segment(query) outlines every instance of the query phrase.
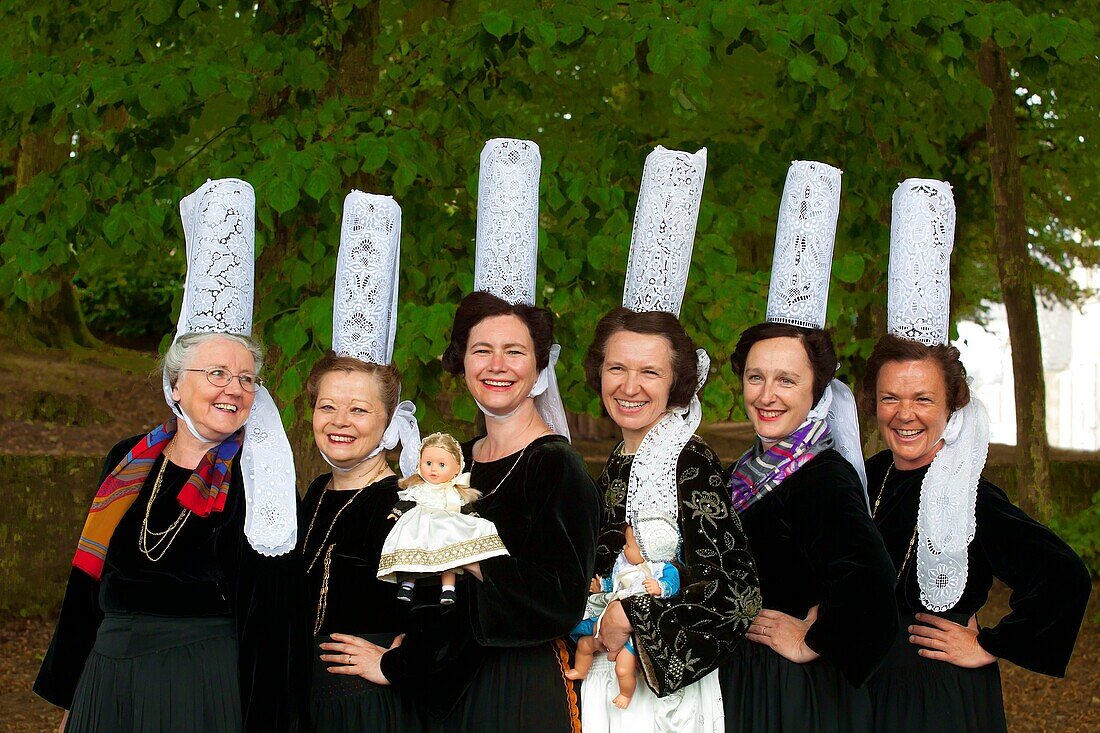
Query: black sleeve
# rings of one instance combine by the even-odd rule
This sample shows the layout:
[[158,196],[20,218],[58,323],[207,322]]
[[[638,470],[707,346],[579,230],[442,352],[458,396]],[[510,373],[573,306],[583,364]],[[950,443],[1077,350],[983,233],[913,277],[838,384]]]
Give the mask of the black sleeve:
[[1059,677],[1064,676],[1082,621],[1091,590],[1091,580],[1087,568],[1074,551],[1049,529],[1034,520],[1012,503],[1002,491],[983,479],[979,485],[976,508],[976,536],[970,552],[978,546],[996,577],[1011,588],[1010,611],[995,627],[981,629],[977,641],[989,653],[1036,672]]
[[[75,567],[70,570],[70,574],[54,634],[33,686],[33,691],[52,704],[65,709],[70,708],[77,683],[94,644],[103,615],[98,601],[100,582]],[[103,481],[142,436],[134,436],[115,445],[105,458],[98,483],[93,491],[93,495]]]
[[579,455],[567,447],[552,446],[536,452],[527,468],[527,498],[540,503],[533,512],[530,526],[522,545],[508,547],[509,555],[490,558],[481,562],[483,582],[476,583],[474,632],[480,644],[487,646],[528,646],[565,636],[582,616],[594,567],[596,538],[600,519],[598,492]]
[[718,666],[742,636],[760,609],[761,595],[755,567],[742,527],[731,507],[720,462],[707,445],[692,440],[682,452],[677,465],[677,483],[682,554],[680,593],[668,599],[639,594],[621,602],[634,630],[635,646],[648,684],[658,696],[666,696],[700,679]]
[[820,456],[801,470],[814,469],[809,475],[817,480],[801,482],[791,500],[793,530],[801,545],[801,550],[822,580],[824,595],[819,605],[818,614],[805,639],[808,646],[834,664],[854,687],[862,685],[879,664],[893,643],[898,623],[895,595],[895,574],[892,563],[867,508],[862,487],[855,472],[842,458],[816,465],[824,456]]
[[234,547],[237,556],[232,559],[231,600],[237,632],[240,688],[245,730],[250,733],[296,731],[305,713],[305,693],[309,684],[311,640],[307,634],[305,572],[298,548],[283,555],[271,557],[260,555],[249,544],[242,528]]

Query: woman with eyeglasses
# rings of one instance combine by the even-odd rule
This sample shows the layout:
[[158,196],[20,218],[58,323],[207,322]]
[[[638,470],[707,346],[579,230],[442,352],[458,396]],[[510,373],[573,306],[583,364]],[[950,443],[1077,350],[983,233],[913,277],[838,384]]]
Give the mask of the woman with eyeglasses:
[[59,731],[290,731],[296,726],[302,664],[294,635],[297,628],[297,554],[263,558],[245,538],[245,497],[241,461],[245,425],[262,382],[257,376],[262,360],[261,348],[249,337],[223,333],[190,333],[179,337],[164,356],[163,369],[178,414],[146,434],[121,440],[105,458],[97,496],[83,531],[54,635],[33,690],[66,711]]

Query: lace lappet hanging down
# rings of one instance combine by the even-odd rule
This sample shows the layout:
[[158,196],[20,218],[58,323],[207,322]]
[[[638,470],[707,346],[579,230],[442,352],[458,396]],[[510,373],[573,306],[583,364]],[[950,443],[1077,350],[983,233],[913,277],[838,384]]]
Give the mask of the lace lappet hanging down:
[[[922,605],[939,613],[954,607],[964,593],[968,574],[968,547],[974,536],[977,487],[988,454],[989,420],[985,407],[972,392],[969,404],[950,415],[943,437],[944,444],[934,458],[922,482],[917,521],[917,573]],[[889,333],[931,346],[949,343],[950,282],[950,256],[953,248],[956,213],[950,183],[925,179],[908,179],[900,184],[893,196],[887,320]]]
[[[249,184],[239,179],[208,181],[179,203],[185,235],[188,267],[176,337],[191,333],[225,333],[251,336],[254,283],[255,193]],[[276,406],[266,387],[258,389],[246,426],[241,458],[246,500],[245,533],[250,545],[262,555],[283,555],[294,547],[297,535],[295,473],[292,452]],[[167,404],[199,440],[207,440],[173,399],[166,373],[161,380]]]

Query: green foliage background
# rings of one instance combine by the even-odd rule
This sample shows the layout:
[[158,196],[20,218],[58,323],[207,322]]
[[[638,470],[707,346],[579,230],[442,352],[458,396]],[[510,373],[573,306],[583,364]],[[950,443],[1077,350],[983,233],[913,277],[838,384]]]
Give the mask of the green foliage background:
[[[917,0],[618,2],[343,1],[274,2],[6,0],[0,6],[6,48],[0,53],[0,292],[9,305],[42,303],[67,281],[80,284],[93,327],[169,333],[184,267],[177,201],[207,178],[239,175],[257,190],[257,329],[272,349],[275,391],[288,425],[299,423],[303,378],[331,340],[332,283],[343,195],[352,187],[395,196],[403,208],[400,327],[395,358],[428,429],[474,418],[474,405],[438,365],[456,303],[471,287],[478,154],[486,138],[533,138],[542,148],[539,302],[557,313],[557,339],[565,346],[559,376],[570,410],[598,414],[598,401],[584,388],[581,360],[597,318],[619,301],[641,166],[652,146],[709,150],[709,166],[683,320],[717,365],[704,398],[709,420],[741,415],[731,374],[724,362],[742,328],[763,318],[779,194],[791,159],[821,159],[846,171],[828,315],[851,382],[883,325],[890,198],[898,181],[913,176],[951,180],[959,208],[953,296],[956,316],[979,316],[982,299],[998,298],[985,122],[991,95],[977,77],[975,51],[990,36],[1008,53],[1019,79],[1019,126],[1036,280],[1044,297],[1071,301],[1079,295],[1065,276],[1075,264],[1100,261],[1089,241],[1099,228],[1095,147],[1098,137],[1096,4]],[[36,139],[64,152],[60,165],[18,182]]]

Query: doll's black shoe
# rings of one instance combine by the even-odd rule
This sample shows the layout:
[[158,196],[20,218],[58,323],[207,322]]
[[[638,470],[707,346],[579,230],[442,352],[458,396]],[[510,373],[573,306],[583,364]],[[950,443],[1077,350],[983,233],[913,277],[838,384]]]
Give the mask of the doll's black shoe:
[[399,586],[397,593],[397,600],[405,602],[412,602],[414,593],[413,591],[413,587]]
[[456,601],[456,594],[454,589],[446,589],[441,592],[439,604],[444,605],[453,605]]

